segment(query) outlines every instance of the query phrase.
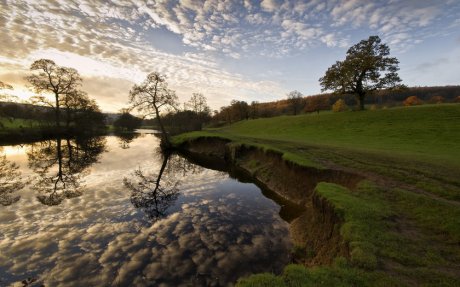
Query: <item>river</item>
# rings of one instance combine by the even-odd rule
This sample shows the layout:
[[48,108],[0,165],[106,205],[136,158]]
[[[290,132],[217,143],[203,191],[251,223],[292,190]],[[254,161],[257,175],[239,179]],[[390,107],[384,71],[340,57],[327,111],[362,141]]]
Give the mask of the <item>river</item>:
[[137,134],[120,136],[104,136],[81,139],[56,139],[19,145],[0,147],[0,285],[57,286],[232,286],[239,277],[261,272],[279,273],[290,260],[292,245],[289,234],[289,224],[279,216],[280,206],[264,196],[260,189],[252,183],[242,183],[225,172],[209,169],[195,164],[180,155],[163,156],[158,150],[159,139],[146,130]]

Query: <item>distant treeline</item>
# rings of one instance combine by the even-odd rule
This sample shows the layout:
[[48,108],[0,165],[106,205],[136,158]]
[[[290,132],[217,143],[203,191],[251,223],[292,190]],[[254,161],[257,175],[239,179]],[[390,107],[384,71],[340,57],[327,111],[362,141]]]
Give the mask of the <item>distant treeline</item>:
[[[241,120],[294,114],[297,109],[303,113],[318,112],[324,110],[331,110],[332,105],[339,99],[343,99],[348,106],[352,107],[357,105],[356,96],[349,94],[343,95],[331,93],[303,97],[298,101],[294,102],[287,98],[282,100],[264,103],[254,102],[248,103],[244,101],[232,101],[230,105],[222,107],[219,111],[215,111],[211,121],[213,125],[225,124]],[[413,87],[395,90],[384,90],[376,91],[368,95],[365,100],[365,104],[377,108],[400,106],[408,97],[415,96],[424,103],[455,102],[460,102],[460,86],[445,86],[441,87]]]
[[14,119],[28,119],[33,120],[52,121],[54,116],[54,110],[50,107],[41,106],[30,104],[11,102],[0,102],[0,114],[2,117],[6,117]]
[[[0,102],[0,117],[12,119],[24,119],[37,121],[37,125],[43,130],[53,130],[55,126],[54,122],[55,110],[51,107],[43,106],[25,103],[7,102]],[[72,109],[70,119],[72,132],[79,132],[73,129],[78,129],[82,132],[98,129],[103,129],[105,124],[106,116],[96,109]]]
[[[282,100],[264,103],[254,102],[248,103],[244,101],[232,101],[229,106],[224,106],[218,111],[214,111],[212,115],[209,109],[197,113],[189,110],[171,112],[164,115],[164,123],[168,130],[172,134],[193,130],[199,130],[204,125],[218,126],[242,120],[295,114],[318,112],[331,109],[333,104],[339,99],[343,99],[348,107],[353,107],[357,105],[355,95],[342,95],[330,93],[303,97],[294,102],[287,98]],[[416,96],[422,103],[460,102],[460,86],[445,86],[443,87],[414,87],[397,90],[381,90],[368,95],[365,100],[365,104],[369,107],[381,108],[399,106],[409,97]],[[53,122],[54,110],[49,107],[28,104],[8,102],[0,102],[0,114],[4,117],[35,120],[46,122]],[[126,119],[122,118],[123,113],[105,113],[97,115],[100,121],[105,118],[105,124],[114,125],[120,124],[123,128],[137,128],[141,126],[148,126],[154,128],[158,128],[156,119],[142,119],[135,117]]]
[[[21,119],[44,120],[48,120],[52,121],[54,118],[54,109],[50,107],[38,105],[27,103],[9,102],[5,101],[0,101],[0,111],[1,116],[16,119],[16,118]],[[122,113],[101,113],[104,119],[106,124],[112,124]]]

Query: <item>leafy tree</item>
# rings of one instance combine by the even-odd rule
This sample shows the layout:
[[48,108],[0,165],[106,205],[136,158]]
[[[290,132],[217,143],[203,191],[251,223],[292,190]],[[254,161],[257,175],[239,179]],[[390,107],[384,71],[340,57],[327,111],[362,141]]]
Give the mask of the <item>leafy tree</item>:
[[210,116],[203,117],[203,115],[198,114],[190,110],[186,110],[184,111],[171,112],[166,114],[162,116],[162,121],[166,129],[170,135],[174,135],[186,132],[201,130],[203,122],[208,120]]
[[444,102],[445,101],[444,97],[443,97],[439,95],[435,95],[431,97],[429,101],[430,103],[439,104]]
[[141,112],[143,112],[147,115],[151,115],[155,116],[162,133],[162,140],[161,144],[162,148],[167,149],[171,147],[169,136],[162,122],[160,111],[164,108],[169,107],[176,109],[178,102],[178,98],[174,91],[169,89],[165,77],[156,72],[152,72],[147,77],[140,85],[135,84],[130,91],[129,100],[131,107],[136,109]]
[[249,106],[246,101],[242,101],[232,100],[231,102],[230,111],[232,119],[237,121],[245,119],[249,119]]
[[258,114],[258,110],[259,102],[257,101],[252,101],[250,107],[250,115],[252,119],[253,119],[257,118],[259,113]]
[[408,97],[403,103],[405,107],[406,106],[421,105],[423,103],[418,97],[414,96],[412,96]]
[[96,102],[88,97],[87,93],[79,90],[74,90],[64,97],[63,103],[63,107],[65,111],[65,117],[67,130],[69,130],[72,123],[78,129],[83,130],[90,131],[94,129],[98,129],[102,128],[105,124],[104,122],[105,118]]
[[322,95],[318,95],[314,96],[310,96],[306,98],[306,104],[304,110],[307,112],[315,112],[319,113],[320,110],[329,110],[330,108],[329,99],[326,97]]
[[346,111],[348,108],[344,100],[343,99],[339,99],[333,104],[332,108],[333,112],[339,112]]
[[114,122],[113,124],[116,129],[126,130],[131,131],[140,127],[143,120],[132,115],[128,112],[123,112]]
[[[79,74],[75,69],[56,65],[54,61],[47,59],[41,59],[36,61],[31,65],[30,70],[39,72],[25,78],[30,83],[33,90],[40,95],[35,97],[35,102],[47,105],[53,108],[55,113],[55,122],[58,129],[60,129],[61,119],[61,108],[66,100],[78,90],[82,80]],[[54,97],[54,103],[46,98],[42,93],[51,93]]]
[[294,115],[297,115],[302,109],[304,105],[304,101],[302,93],[299,93],[301,92],[294,90],[296,91],[292,91],[286,96],[288,97],[288,101],[292,110]]
[[338,61],[328,69],[323,77],[319,79],[323,91],[330,90],[343,94],[352,94],[356,95],[359,102],[360,109],[364,110],[364,100],[366,95],[370,92],[378,89],[400,87],[399,83],[402,81],[397,73],[399,61],[394,57],[389,57],[390,51],[389,47],[385,44],[381,44],[381,39],[377,36],[370,36],[367,40],[363,40],[348,49],[346,57],[344,61]]

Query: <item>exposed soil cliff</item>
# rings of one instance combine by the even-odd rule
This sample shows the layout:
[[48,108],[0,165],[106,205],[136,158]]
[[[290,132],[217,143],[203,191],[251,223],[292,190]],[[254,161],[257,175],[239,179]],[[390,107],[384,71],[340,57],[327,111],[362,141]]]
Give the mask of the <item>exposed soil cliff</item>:
[[336,256],[350,257],[347,243],[341,238],[339,230],[343,220],[334,211],[332,204],[322,197],[314,192],[315,186],[320,182],[332,182],[352,189],[363,178],[357,175],[342,171],[301,166],[283,159],[282,154],[274,151],[266,151],[257,147],[234,144],[228,140],[209,137],[202,137],[182,144],[179,149],[195,159],[206,158],[200,163],[216,169],[217,163],[225,163],[227,171],[241,170],[247,173],[253,181],[263,189],[267,189],[273,192],[284,202],[280,205],[292,204],[292,209],[300,210],[289,220],[291,236],[297,250],[296,255],[297,261],[303,261],[306,265],[330,264]]

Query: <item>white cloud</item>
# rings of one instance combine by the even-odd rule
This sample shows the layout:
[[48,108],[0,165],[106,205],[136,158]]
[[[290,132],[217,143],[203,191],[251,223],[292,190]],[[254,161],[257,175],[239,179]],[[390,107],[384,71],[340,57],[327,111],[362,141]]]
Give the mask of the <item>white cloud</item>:
[[[132,141],[130,149],[120,149],[115,137],[107,137],[108,151],[102,155],[99,163],[91,166],[91,173],[84,178],[88,185],[82,196],[64,201],[61,205],[50,208],[37,203],[33,189],[26,189],[20,201],[14,205],[0,209],[2,237],[0,244],[0,264],[3,279],[10,280],[16,276],[21,280],[37,273],[45,286],[82,286],[128,285],[147,286],[165,284],[169,286],[179,286],[196,279],[197,274],[207,274],[206,278],[219,285],[226,285],[249,272],[248,265],[253,272],[270,271],[271,266],[276,271],[289,261],[287,254],[291,247],[288,224],[279,218],[277,204],[263,197],[258,188],[251,184],[238,183],[219,172],[191,166],[191,173],[174,173],[176,179],[186,179],[181,187],[181,197],[169,216],[153,222],[144,218],[143,210],[136,210],[130,201],[130,192],[123,187],[122,178],[141,165],[157,172],[162,163],[145,155],[145,151],[158,145],[158,139],[151,135]],[[26,145],[23,152],[31,147]]]
[[262,1],[260,4],[262,9],[268,12],[274,12],[278,10],[280,6],[280,3],[276,0],[262,0]]
[[[386,1],[346,0],[277,1],[273,0],[253,1],[188,0],[184,1],[173,0],[167,1],[116,0],[109,2],[82,0],[77,3],[47,0],[39,2],[6,0],[0,3],[0,41],[2,45],[0,52],[0,76],[7,72],[12,63],[24,71],[37,56],[54,57],[61,65],[74,65],[86,78],[101,77],[120,78],[130,82],[140,82],[147,72],[154,70],[167,74],[172,86],[178,90],[184,99],[197,89],[208,91],[215,108],[228,103],[229,98],[245,99],[243,90],[267,99],[279,98],[285,92],[278,80],[269,83],[273,90],[268,90],[250,75],[226,72],[221,66],[224,61],[231,61],[244,65],[244,61],[254,56],[281,58],[307,52],[319,46],[330,47],[347,47],[355,31],[380,35],[391,47],[393,51],[404,51],[437,33],[451,34],[458,25],[458,5],[454,0],[442,5],[436,0],[418,1]],[[174,53],[154,48],[160,38],[151,38],[151,32],[159,30],[175,35],[183,44]],[[120,92],[116,98],[124,103]]]

